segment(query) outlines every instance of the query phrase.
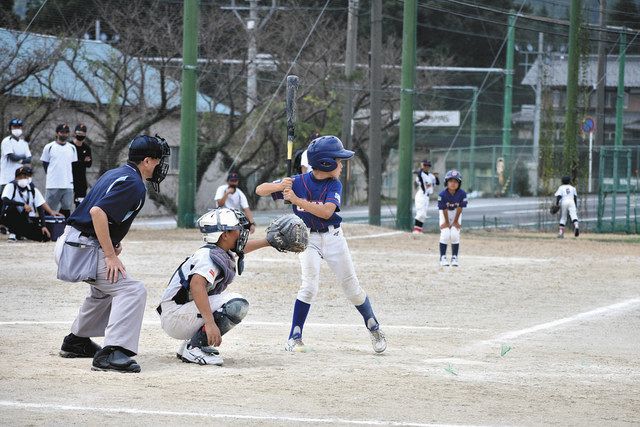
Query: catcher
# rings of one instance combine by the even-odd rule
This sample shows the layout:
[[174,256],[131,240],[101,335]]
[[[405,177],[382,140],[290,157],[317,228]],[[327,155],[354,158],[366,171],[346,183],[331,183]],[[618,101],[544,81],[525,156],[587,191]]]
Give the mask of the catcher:
[[280,251],[302,252],[306,249],[308,238],[307,230],[302,220],[293,215],[287,215],[274,220],[267,230],[266,238],[248,241],[251,224],[243,212],[227,208],[218,208],[207,213],[198,219],[197,223],[206,244],[180,264],[172,276],[157,309],[161,317],[161,327],[171,337],[183,341],[176,356],[184,362],[205,365],[222,365],[224,361],[215,347],[220,346],[223,335],[239,323],[246,316],[249,305],[248,301],[240,295],[226,290],[237,274],[242,275],[244,254],[270,245]]

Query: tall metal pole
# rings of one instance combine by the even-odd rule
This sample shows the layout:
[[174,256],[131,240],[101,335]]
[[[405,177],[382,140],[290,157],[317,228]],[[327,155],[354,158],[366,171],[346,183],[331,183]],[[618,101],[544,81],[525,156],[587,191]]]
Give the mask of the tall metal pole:
[[512,97],[513,86],[514,66],[515,29],[516,15],[512,10],[508,18],[507,48],[506,55],[505,78],[504,101],[503,119],[502,140],[502,156],[504,160],[505,172],[510,178],[510,171],[513,169],[510,162],[511,140]]
[[371,43],[370,90],[370,112],[368,161],[369,159],[368,178],[368,201],[369,225],[381,225],[381,183],[382,173],[381,156],[382,136],[381,113],[382,94],[381,90],[382,78],[382,0],[371,0],[371,27],[370,31]]
[[257,98],[257,66],[256,62],[257,54],[257,44],[256,35],[258,23],[257,0],[249,0],[250,5],[249,14],[249,19],[246,24],[248,36],[247,63],[247,88],[246,111],[248,114],[252,111],[256,104]]
[[412,171],[414,140],[414,123],[413,114],[415,70],[416,64],[416,40],[417,0],[404,0],[403,25],[402,68],[400,107],[399,152],[399,161],[397,199],[397,229],[410,230],[412,225],[412,202]]
[[[604,31],[599,31],[598,35],[599,39],[597,51],[598,56],[597,67],[596,96],[596,134],[595,143],[599,145],[604,145],[605,125],[605,98],[606,82],[605,78],[606,68],[606,47],[605,42],[608,32]],[[599,0],[599,25],[602,30],[606,27],[606,0]]]
[[471,121],[470,144],[470,164],[469,189],[475,189],[475,155],[476,143],[477,121],[477,112],[478,92],[478,88],[474,86],[473,91],[473,96],[471,106]]
[[538,35],[538,62],[537,77],[535,93],[534,127],[533,132],[533,157],[535,168],[533,191],[534,196],[538,195],[539,176],[538,172],[539,168],[539,148],[541,129],[541,114],[542,92],[542,83],[544,68],[543,60],[544,50],[544,35],[541,31]]
[[565,140],[563,152],[563,165],[566,172],[574,178],[577,176],[577,166],[578,162],[577,149],[577,108],[579,65],[579,60],[580,54],[578,46],[578,39],[580,20],[581,0],[571,0],[570,13],[570,18],[568,63],[567,88],[565,122]]
[[196,174],[197,138],[196,107],[198,29],[198,0],[184,0],[183,17],[183,56],[181,102],[181,128],[179,172],[178,214],[177,223],[179,227],[186,228],[194,227],[195,215]]
[[[353,76],[356,66],[357,42],[358,16],[359,0],[349,0],[345,62],[345,78],[346,82],[344,106],[343,111],[342,139],[345,146],[348,150],[352,145],[352,124],[353,102]],[[348,162],[344,172],[345,173],[342,200],[344,205],[348,205],[351,188],[350,184],[351,176],[351,162]]]
[[624,131],[623,123],[624,107],[624,85],[625,73],[626,51],[626,30],[623,26],[619,38],[618,79],[617,88],[616,111],[615,140],[615,148],[613,154],[613,193],[612,204],[612,224],[615,232],[616,212],[616,202],[619,183],[618,169],[619,163],[619,157],[622,152],[623,137]]

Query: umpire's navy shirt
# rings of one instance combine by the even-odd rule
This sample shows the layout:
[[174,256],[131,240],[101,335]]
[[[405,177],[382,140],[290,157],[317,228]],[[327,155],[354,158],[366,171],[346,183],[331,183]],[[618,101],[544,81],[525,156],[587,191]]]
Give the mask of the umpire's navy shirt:
[[68,219],[67,223],[85,234],[95,236],[95,230],[90,213],[90,209],[95,206],[101,208],[107,215],[111,240],[115,246],[126,236],[133,221],[144,205],[146,193],[146,186],[136,165],[132,163],[128,163],[120,167],[108,171],[100,177],[88,194]]

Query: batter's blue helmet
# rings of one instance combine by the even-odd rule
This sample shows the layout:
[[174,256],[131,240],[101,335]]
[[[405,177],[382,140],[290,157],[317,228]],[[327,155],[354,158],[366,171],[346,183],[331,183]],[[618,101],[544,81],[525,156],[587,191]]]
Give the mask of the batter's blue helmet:
[[9,122],[9,129],[12,127],[22,127],[24,123],[23,124],[23,120],[15,118]]
[[349,159],[354,156],[354,152],[345,149],[341,140],[335,136],[322,136],[312,141],[307,150],[308,160],[310,165],[314,170],[318,170],[328,172],[332,171],[337,168],[337,159]]
[[462,177],[461,173],[457,170],[454,169],[447,172],[444,179],[445,184],[449,181],[447,180],[453,179],[457,180],[461,185],[462,181]]

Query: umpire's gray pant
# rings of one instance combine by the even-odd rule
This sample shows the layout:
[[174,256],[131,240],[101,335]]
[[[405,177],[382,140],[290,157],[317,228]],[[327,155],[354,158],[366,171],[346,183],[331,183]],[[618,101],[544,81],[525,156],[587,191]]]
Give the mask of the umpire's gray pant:
[[[71,328],[73,334],[82,337],[105,337],[103,346],[120,346],[134,353],[138,352],[139,339],[146,302],[147,293],[142,282],[134,279],[127,274],[127,278],[123,278],[120,273],[116,283],[111,283],[107,278],[107,269],[103,251],[99,250],[98,260],[97,281],[91,285],[88,293]],[[70,227],[68,235],[78,231]],[[68,236],[63,236],[65,241]]]

